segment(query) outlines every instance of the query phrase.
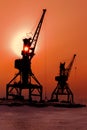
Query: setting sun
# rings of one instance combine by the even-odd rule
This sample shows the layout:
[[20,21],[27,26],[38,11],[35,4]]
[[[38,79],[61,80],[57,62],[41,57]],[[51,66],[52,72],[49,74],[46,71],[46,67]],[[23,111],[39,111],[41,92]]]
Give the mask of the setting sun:
[[27,37],[29,37],[26,31],[21,31],[17,33],[16,32],[16,36],[15,34],[13,38],[12,37],[11,45],[11,49],[14,54],[20,57],[21,56],[21,52],[23,49],[23,39]]
[[[16,32],[16,36],[15,34],[13,38],[12,36],[11,45],[10,47],[12,52],[16,55],[20,57],[21,57],[21,52],[23,49],[23,39],[26,38],[32,37],[31,38],[34,36],[30,36],[33,34],[29,33],[25,32],[27,31],[21,31],[17,33]],[[38,49],[39,49],[36,45],[35,51],[36,53]],[[27,51],[28,48],[26,46],[25,50]],[[21,33],[22,32],[24,33]]]

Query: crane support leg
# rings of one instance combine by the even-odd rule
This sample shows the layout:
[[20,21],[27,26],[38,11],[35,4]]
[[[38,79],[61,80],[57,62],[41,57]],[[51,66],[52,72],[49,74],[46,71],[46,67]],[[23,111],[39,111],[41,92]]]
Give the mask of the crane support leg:
[[[74,101],[73,94],[69,87],[67,83],[66,83],[64,87],[63,86],[63,90],[62,88],[59,83],[58,85],[57,83],[57,86],[54,90],[51,96],[51,101],[56,101],[60,102],[62,100],[66,102],[73,103]],[[59,97],[60,97],[60,98],[59,99]],[[66,98],[65,99],[65,97],[66,97]]]

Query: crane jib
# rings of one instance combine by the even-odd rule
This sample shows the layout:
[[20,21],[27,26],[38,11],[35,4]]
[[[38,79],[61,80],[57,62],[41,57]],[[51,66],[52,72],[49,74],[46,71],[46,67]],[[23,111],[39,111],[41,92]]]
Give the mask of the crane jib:
[[43,9],[43,12],[39,22],[36,29],[33,37],[31,43],[31,47],[33,51],[32,52],[33,54],[36,46],[36,45],[39,35],[43,21],[46,11],[46,9]]

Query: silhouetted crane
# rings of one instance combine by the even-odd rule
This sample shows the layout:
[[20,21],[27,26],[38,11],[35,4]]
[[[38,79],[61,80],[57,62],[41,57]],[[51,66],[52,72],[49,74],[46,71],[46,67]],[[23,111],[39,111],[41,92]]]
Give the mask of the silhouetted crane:
[[69,87],[68,83],[67,82],[70,74],[71,68],[72,70],[72,65],[73,65],[76,54],[74,54],[74,55],[68,66],[65,68],[65,61],[64,63],[60,63],[60,71],[59,76],[56,76],[55,79],[58,83],[57,82],[57,86],[52,93],[51,97],[51,101],[59,101],[59,95],[67,95],[67,101],[65,102],[68,102],[73,103],[74,101],[73,94],[70,88]]
[[[24,89],[28,89],[29,91],[29,101],[32,101],[32,97],[35,96],[41,97],[40,98],[40,102],[42,99],[42,86],[35,76],[32,72],[31,67],[31,61],[34,55],[35,48],[37,43],[38,38],[41,28],[43,21],[46,11],[46,9],[43,9],[43,12],[41,16],[40,20],[33,36],[34,37],[31,37],[23,39],[23,49],[21,55],[22,53],[22,59],[16,59],[15,62],[15,68],[19,70],[19,71],[7,85],[6,88],[6,97],[8,100],[9,96],[15,98],[22,98],[22,90]],[[15,80],[19,75],[19,78],[18,82],[15,82]],[[33,85],[32,80],[33,79],[35,83]]]

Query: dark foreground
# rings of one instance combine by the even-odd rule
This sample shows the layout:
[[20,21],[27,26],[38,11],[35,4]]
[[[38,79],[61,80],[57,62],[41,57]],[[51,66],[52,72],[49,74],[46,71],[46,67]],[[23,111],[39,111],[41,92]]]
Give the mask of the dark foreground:
[[0,100],[0,105],[14,106],[24,106],[25,105],[35,107],[46,107],[50,106],[57,107],[72,108],[77,108],[86,107],[86,105],[84,104],[70,103],[66,103],[52,102],[30,102],[25,100],[23,101],[19,101],[15,100],[17,101],[11,100]]

